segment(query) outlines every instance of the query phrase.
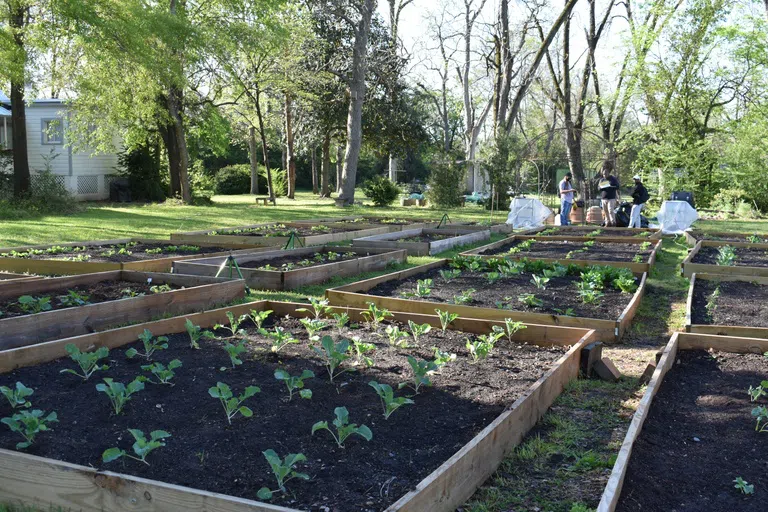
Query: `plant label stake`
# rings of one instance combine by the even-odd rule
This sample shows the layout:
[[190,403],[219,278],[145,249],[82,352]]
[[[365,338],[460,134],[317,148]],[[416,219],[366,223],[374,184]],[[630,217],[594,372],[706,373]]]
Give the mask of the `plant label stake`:
[[294,249],[296,248],[296,244],[298,241],[299,247],[304,247],[304,243],[302,242],[300,238],[294,230],[290,235],[288,240],[282,250]]

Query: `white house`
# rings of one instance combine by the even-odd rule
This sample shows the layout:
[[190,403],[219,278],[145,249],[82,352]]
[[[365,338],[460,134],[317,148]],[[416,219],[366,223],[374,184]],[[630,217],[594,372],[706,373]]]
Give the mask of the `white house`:
[[[39,99],[27,104],[26,113],[26,127],[29,164],[34,187],[35,173],[49,168],[56,177],[76,198],[84,200],[97,200],[109,198],[109,183],[116,173],[118,164],[117,145],[114,152],[104,153],[75,152],[67,143],[66,137],[69,107],[63,99]],[[0,148],[12,149],[11,113],[12,105],[7,97],[0,91]]]

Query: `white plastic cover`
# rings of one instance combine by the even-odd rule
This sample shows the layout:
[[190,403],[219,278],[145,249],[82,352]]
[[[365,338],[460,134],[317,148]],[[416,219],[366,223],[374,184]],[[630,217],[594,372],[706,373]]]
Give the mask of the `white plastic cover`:
[[679,234],[690,228],[693,223],[698,219],[698,215],[695,209],[687,201],[665,201],[658,212],[657,217],[663,234]]
[[512,225],[514,229],[518,229],[533,228],[543,226],[544,222],[553,212],[536,198],[529,198],[519,197],[513,199],[510,206],[510,211],[506,223]]

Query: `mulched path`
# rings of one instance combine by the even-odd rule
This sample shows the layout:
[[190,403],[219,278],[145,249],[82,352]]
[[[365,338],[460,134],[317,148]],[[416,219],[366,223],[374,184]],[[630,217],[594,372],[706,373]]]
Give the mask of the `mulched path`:
[[[658,393],[654,399],[642,431],[634,446],[617,511],[623,512],[660,511],[693,512],[762,512],[766,510],[765,493],[768,488],[768,449],[767,434],[755,432],[755,421],[750,412],[757,404],[750,402],[747,389],[768,378],[768,361],[763,355],[751,354],[710,353],[703,351],[680,351],[678,361],[667,374]],[[734,488],[733,480],[740,476],[755,487],[755,494],[747,497]]]
[[[630,262],[638,254],[643,257],[643,262],[647,262],[653,249],[653,245],[647,249],[641,249],[639,244],[609,243],[597,241],[584,252],[573,253],[570,259],[581,260],[608,261],[621,261]],[[560,259],[564,262],[567,262],[566,256],[573,251],[585,248],[582,242],[562,241],[535,241],[529,249],[518,252],[515,256],[535,258],[545,258]],[[513,240],[496,248],[483,251],[481,255],[490,255],[505,254],[511,249],[525,242],[525,240]]]
[[[759,267],[768,266],[768,249],[761,248],[741,247],[735,247],[734,249],[736,256],[734,263],[735,266],[754,266]],[[697,252],[692,261],[692,263],[710,264],[717,265],[717,258],[719,254],[718,247],[704,246]]]
[[[231,249],[219,247],[202,247],[192,244],[176,243],[139,243],[131,242],[126,244],[67,247],[61,247],[59,253],[29,254],[25,251],[18,251],[28,255],[24,259],[43,260],[59,260],[97,262],[126,262],[152,260],[177,256],[201,255],[213,253],[226,252]],[[0,257],[14,257],[7,253],[2,253]],[[118,254],[121,248],[128,252]],[[157,249],[162,249],[158,254]]]
[[[434,329],[411,348],[394,348],[388,344],[381,325],[375,334],[366,327],[340,330],[345,338],[357,336],[376,345],[373,367],[345,373],[330,383],[318,355],[308,347],[306,332],[295,319],[279,319],[279,324],[302,341],[271,354],[268,341],[246,322],[248,352],[242,355],[243,364],[233,369],[220,340],[201,341],[201,350],[191,349],[186,333],[169,336],[169,349],[157,352],[153,359],[166,364],[176,358],[182,362],[171,387],[147,383],[146,389],[135,394],[120,416],[114,416],[106,396],[94,387],[104,376],[126,383],[142,373],[143,360],[125,358],[127,346],[110,351],[108,370],[99,372],[88,382],[59,371],[75,364],[65,359],[0,375],[0,385],[13,385],[17,380],[34,389],[33,407],[58,413],[59,421],[50,432],[41,433],[27,453],[254,500],[260,487],[276,485],[261,451],[273,449],[281,455],[303,452],[308,460],[297,467],[311,476],[311,481],[292,480],[288,484],[288,495],[277,495],[272,503],[304,510],[363,511],[382,510],[402,496],[457,451],[518,398],[565,352],[564,348],[543,348],[500,341],[488,359],[472,364],[464,342],[475,335]],[[413,405],[406,405],[384,421],[381,403],[367,382],[374,380],[396,386],[413,375],[405,356],[434,359],[434,347],[457,354],[459,358],[432,376],[434,387],[422,388]],[[100,460],[103,450],[116,446],[129,450],[133,440],[127,428],[149,431],[162,428],[172,434],[165,446],[148,455],[149,466],[129,459],[105,464]],[[311,436],[311,426],[319,420],[332,420],[335,406],[348,408],[351,422],[368,425],[374,434],[370,443],[354,435],[347,440],[344,449],[338,448],[326,430]],[[238,394],[248,385],[258,385],[262,391],[245,402],[254,412],[253,418],[236,417],[229,426],[220,404],[207,393],[219,381],[226,383]],[[304,382],[314,395],[310,401],[296,396],[289,403],[286,387],[272,375],[280,367],[295,375],[308,368],[317,376]],[[0,430],[0,447],[12,450],[21,437],[3,426]],[[8,402],[0,402],[0,417],[11,414]],[[338,328],[324,330],[339,340]],[[402,389],[397,396],[412,394]]]
[[[728,281],[718,282],[697,279],[694,288],[692,310],[692,324],[738,326],[761,327],[768,327],[768,286],[754,283],[738,281]],[[714,309],[710,311],[707,306],[714,292],[719,288],[719,293],[714,302]]]

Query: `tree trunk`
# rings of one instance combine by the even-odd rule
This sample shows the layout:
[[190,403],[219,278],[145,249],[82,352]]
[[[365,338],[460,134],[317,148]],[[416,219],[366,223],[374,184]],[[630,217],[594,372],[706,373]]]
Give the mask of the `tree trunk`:
[[343,205],[351,205],[354,201],[357,169],[362,141],[362,109],[366,91],[367,51],[372,17],[377,5],[377,0],[363,0],[360,10],[360,19],[355,30],[355,39],[353,48],[352,69],[352,76],[348,84],[350,95],[347,123],[347,138],[339,199],[343,200]]
[[311,170],[312,178],[313,194],[318,195],[318,177],[317,173],[316,152],[316,147],[312,146],[310,151],[311,161]]
[[344,164],[341,146],[337,144],[336,151],[336,179],[337,193],[340,197],[343,191],[342,189],[343,181],[343,164]]
[[186,144],[184,124],[181,109],[183,93],[179,88],[173,86],[169,89],[166,103],[170,121],[166,126],[166,134],[164,139],[168,156],[173,195],[178,196],[187,204],[191,202],[191,193],[188,175],[189,156]]
[[330,197],[330,169],[331,165],[330,156],[330,133],[327,132],[324,137],[322,146],[321,155],[322,160],[321,163],[321,197]]
[[249,146],[250,172],[251,176],[250,193],[254,195],[259,195],[258,178],[258,166],[257,145],[255,133],[256,129],[253,125],[249,129]]
[[273,185],[272,176],[269,164],[268,153],[268,148],[263,118],[260,105],[260,90],[257,83],[255,93],[255,104],[259,126],[260,138],[261,137],[263,158],[267,177],[267,181],[269,198],[273,205],[276,205],[275,195]]
[[287,197],[291,199],[295,199],[296,166],[294,150],[294,136],[292,124],[291,99],[290,94],[285,93],[285,119],[286,141],[287,185]]
[[24,80],[27,59],[24,44],[23,31],[25,24],[25,10],[22,3],[16,3],[16,8],[10,15],[10,25],[13,30],[13,39],[19,56],[22,56],[22,60],[19,64],[18,74],[11,82],[11,121],[13,145],[12,153],[13,157],[13,166],[14,198],[22,198],[30,192],[31,182],[28,155],[26,127],[26,118],[24,92]]
[[389,173],[389,178],[393,183],[397,183],[397,174],[398,160],[391,152],[389,155],[388,169]]

